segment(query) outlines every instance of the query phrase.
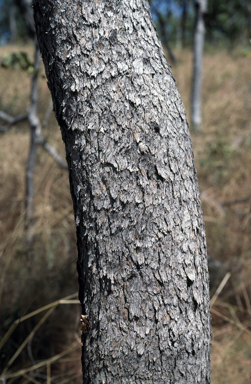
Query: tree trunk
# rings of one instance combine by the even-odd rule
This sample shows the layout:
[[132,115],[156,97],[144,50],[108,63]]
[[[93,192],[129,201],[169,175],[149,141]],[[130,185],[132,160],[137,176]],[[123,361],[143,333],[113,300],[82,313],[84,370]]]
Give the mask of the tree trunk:
[[181,25],[181,35],[182,47],[184,48],[186,45],[186,39],[187,15],[188,2],[187,0],[183,0],[182,3],[182,8]]
[[34,8],[37,33],[57,117],[65,144],[76,223],[78,251],[78,267],[82,313],[89,317],[83,333],[83,383],[150,383],[167,384],[210,383],[210,348],[211,344],[208,275],[204,227],[190,137],[185,111],[153,25],[147,0],[106,0],[34,0]]
[[170,13],[168,10],[165,18],[157,7],[153,6],[153,9],[158,18],[158,21],[160,29],[161,39],[164,47],[167,51],[170,61],[174,64],[178,63],[177,62],[176,58],[171,48],[169,43],[169,39],[167,31],[166,25],[168,22],[169,17],[170,19]]
[[32,6],[32,0],[14,0],[22,15],[27,28],[29,37],[30,37],[33,39],[35,35],[35,29],[33,13]]
[[194,40],[193,70],[192,90],[191,109],[191,128],[196,131],[201,130],[202,126],[202,114],[201,110],[202,98],[202,82],[203,60],[204,43],[205,33],[205,15],[207,7],[207,0],[200,0],[196,1],[195,0],[196,18]]
[[16,9],[14,3],[11,3],[9,6],[9,20],[10,38],[10,43],[12,43],[16,42],[17,36],[17,32],[16,15]]
[[31,81],[30,106],[28,110],[28,118],[30,129],[30,144],[28,157],[26,165],[26,175],[25,179],[26,183],[26,191],[25,206],[26,210],[25,215],[26,237],[26,249],[28,250],[32,243],[34,235],[34,220],[33,216],[34,210],[34,175],[36,159],[37,149],[37,137],[41,134],[41,130],[40,123],[37,113],[38,99],[38,88],[39,74],[41,63],[40,53],[37,41],[35,39],[34,69],[34,72]]

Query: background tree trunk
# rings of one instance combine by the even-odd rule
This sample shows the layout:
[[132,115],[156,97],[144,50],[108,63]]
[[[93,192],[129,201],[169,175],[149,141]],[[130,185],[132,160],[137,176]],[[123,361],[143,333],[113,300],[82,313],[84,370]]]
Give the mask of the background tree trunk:
[[16,11],[15,4],[11,2],[10,6],[9,7],[9,20],[10,38],[10,43],[12,43],[16,42],[17,34],[16,16]]
[[166,25],[167,27],[168,19],[170,18],[171,14],[169,10],[167,10],[167,12],[165,16],[160,12],[158,8],[153,5],[151,1],[149,2],[151,7],[152,4],[152,7],[158,19],[159,29],[160,27],[160,32],[162,43],[164,47],[167,51],[170,61],[174,64],[176,64],[177,61],[175,56],[171,48],[169,41],[170,40],[168,35]]
[[191,128],[196,131],[202,129],[202,113],[201,109],[202,99],[202,81],[203,61],[203,57],[205,34],[205,15],[207,7],[207,0],[195,0],[196,19],[195,26],[194,42],[193,65],[192,93],[191,104]]
[[33,12],[32,5],[32,0],[14,0],[22,15],[27,28],[28,34],[32,39],[35,37],[35,29]]
[[181,25],[181,34],[182,48],[186,47],[186,40],[187,18],[188,6],[188,2],[187,0],[183,0],[182,3],[182,8]]
[[83,314],[88,315],[89,323],[83,335],[83,383],[210,383],[210,346],[211,342],[208,277],[205,236],[191,143],[184,108],[171,72],[165,58],[151,18],[148,2],[144,0],[118,1],[34,0],[36,28],[57,118],[61,128],[66,150],[77,231],[80,298]]

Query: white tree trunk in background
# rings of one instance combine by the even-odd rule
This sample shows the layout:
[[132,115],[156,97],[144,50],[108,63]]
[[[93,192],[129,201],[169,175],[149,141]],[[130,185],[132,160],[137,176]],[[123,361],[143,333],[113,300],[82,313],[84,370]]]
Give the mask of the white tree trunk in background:
[[205,36],[205,15],[207,8],[207,0],[195,0],[196,16],[196,22],[194,40],[194,52],[192,90],[191,111],[191,129],[196,131],[201,129],[202,125],[202,113],[201,108],[202,102],[202,83],[203,61],[204,40]]
[[9,20],[10,38],[10,42],[12,43],[16,41],[17,35],[16,15],[16,9],[14,4],[13,3],[10,5],[9,12]]

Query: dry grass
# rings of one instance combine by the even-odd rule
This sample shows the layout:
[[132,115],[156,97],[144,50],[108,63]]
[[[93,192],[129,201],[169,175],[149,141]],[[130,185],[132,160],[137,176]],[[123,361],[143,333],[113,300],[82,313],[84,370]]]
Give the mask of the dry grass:
[[[203,105],[204,131],[192,137],[200,188],[204,193],[203,205],[209,253],[211,257],[224,263],[232,275],[215,303],[212,311],[214,336],[212,354],[213,384],[251,383],[251,303],[250,275],[251,259],[250,226],[251,222],[251,132],[250,126],[251,100],[250,57],[243,57],[236,53],[219,52],[205,55]],[[25,252],[24,239],[24,175],[29,143],[28,124],[24,122],[1,136],[0,160],[1,164],[0,175],[0,299],[2,324],[1,337],[18,318],[41,307],[77,291],[77,279],[75,270],[76,246],[74,222],[67,173],[59,168],[43,149],[39,147],[35,178],[35,238],[32,250]],[[41,313],[19,324],[0,353],[0,364],[3,368],[40,321],[41,325],[8,370],[9,374],[36,365],[36,375],[31,371],[22,372],[18,378],[10,377],[5,383],[46,383],[80,382],[79,347],[74,347],[80,312],[79,305],[57,306],[43,324]],[[26,73],[16,70],[5,70],[0,68],[0,109],[10,114],[16,115],[25,111],[29,103],[30,76]],[[192,59],[191,52],[176,52],[180,62],[173,70],[189,119],[189,107]],[[64,157],[64,150],[60,133],[53,115],[44,134]],[[43,118],[49,103],[49,96],[45,79],[40,80],[39,117]],[[51,364],[51,359],[72,347],[72,351]],[[0,57],[5,50],[16,51],[17,47],[0,48]],[[33,47],[23,47],[20,49],[33,55]],[[233,203],[242,198],[242,202]]]
[[[206,193],[209,199],[202,199],[206,230],[209,256],[214,259],[223,262],[232,275],[222,293],[214,308],[217,314],[212,313],[213,333],[212,356],[212,384],[219,384],[251,383],[251,312],[250,308],[251,292],[250,278],[251,264],[251,246],[250,235],[251,213],[251,83],[250,71],[251,58],[239,55],[237,51],[230,53],[224,51],[205,55],[204,64],[203,115],[203,131],[199,135],[192,134],[192,138],[199,183],[201,191]],[[190,113],[189,104],[192,64],[192,56],[190,52],[179,52],[180,64],[173,70],[189,119]],[[223,216],[214,202],[219,203],[224,212]],[[237,327],[240,323],[249,333]],[[228,303],[228,309],[223,305]]]
[[249,338],[241,331],[230,325],[228,327],[225,323],[222,327],[213,327],[213,334],[214,336],[212,346],[212,384],[228,384],[230,383],[247,384],[251,382],[251,347],[250,336]]
[[[205,218],[209,252],[210,256],[220,261],[229,261],[235,258],[239,261],[251,257],[250,230],[251,214],[251,174],[250,170],[251,158],[251,86],[250,67],[251,61],[250,57],[238,56],[238,52],[231,54],[224,52],[214,54],[206,54],[204,62],[203,119],[203,133],[196,135],[192,135],[193,146],[200,187],[201,191],[206,191],[209,196],[222,204],[226,216],[221,218],[215,209],[207,204],[203,204]],[[189,117],[189,99],[191,64],[192,56],[188,52],[184,57],[180,54],[182,62],[174,71],[178,86]],[[246,198],[250,198],[246,203],[228,205],[227,202]]]
[[[0,300],[2,327],[0,333],[2,337],[14,321],[28,313],[78,290],[76,271],[76,247],[75,228],[67,172],[60,169],[42,148],[38,148],[35,177],[35,210],[34,214],[35,224],[35,240],[31,250],[25,251],[24,213],[25,167],[29,144],[29,128],[26,121],[1,136],[0,160],[1,164],[0,177],[0,271]],[[54,310],[33,336],[29,344],[16,359],[10,367],[9,373],[39,363],[63,352],[76,341],[75,334],[79,334],[80,305],[59,307]],[[30,75],[23,71],[0,68],[0,109],[12,115],[16,115],[25,111],[29,105]],[[11,357],[42,318],[39,314],[19,324],[0,353],[0,365],[3,370]],[[51,365],[50,373],[51,381],[59,383],[69,377],[69,383],[79,382],[79,377],[72,378],[76,373],[81,374],[80,360],[80,346],[58,363]],[[54,117],[51,116],[45,135],[64,157],[64,150],[60,132]],[[43,119],[50,99],[46,81],[41,74],[40,88],[39,117]],[[39,382],[46,382],[48,374],[39,368]],[[5,51],[15,51],[18,47],[5,47],[0,49],[0,55]],[[20,49],[29,53],[32,59],[33,47],[21,47]],[[32,382],[27,377],[19,376],[18,382]],[[14,378],[10,378],[6,383],[11,383]],[[37,378],[32,372],[33,380]],[[57,375],[57,379],[51,380]]]

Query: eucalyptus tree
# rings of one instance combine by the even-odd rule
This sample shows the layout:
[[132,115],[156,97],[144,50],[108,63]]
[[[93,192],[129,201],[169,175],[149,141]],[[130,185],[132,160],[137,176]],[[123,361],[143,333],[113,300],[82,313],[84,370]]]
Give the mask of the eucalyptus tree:
[[211,343],[208,276],[205,235],[195,168],[187,120],[174,78],[167,63],[155,30],[147,0],[34,0],[35,21],[38,39],[54,104],[54,108],[65,144],[76,223],[78,252],[79,294],[82,309],[83,331],[83,353],[82,358],[84,383],[198,383],[203,384],[210,383],[210,347]]

